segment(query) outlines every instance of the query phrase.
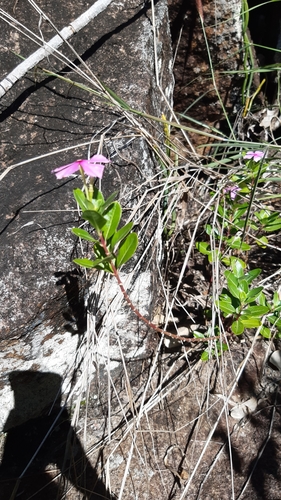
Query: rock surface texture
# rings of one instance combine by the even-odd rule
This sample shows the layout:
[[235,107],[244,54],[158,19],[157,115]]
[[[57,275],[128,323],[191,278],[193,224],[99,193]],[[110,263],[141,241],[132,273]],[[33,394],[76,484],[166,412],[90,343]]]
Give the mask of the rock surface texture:
[[[241,0],[235,0],[227,1],[219,0],[215,3],[211,0],[202,1],[203,19],[204,30],[196,8],[197,2],[176,2],[170,1],[171,31],[175,55],[175,68],[176,90],[174,97],[175,110],[186,115],[187,124],[197,127],[192,120],[196,120],[206,125],[219,126],[219,122],[225,120],[226,114],[230,112],[237,99],[241,83],[230,71],[236,72],[241,64],[243,56],[241,49],[242,38],[241,9]],[[206,142],[206,138],[195,135],[191,137],[195,144]],[[201,5],[201,0],[197,3]]]
[[[71,262],[76,253],[76,243],[70,232],[70,228],[80,223],[71,190],[81,185],[77,179],[67,179],[59,182],[51,172],[52,168],[72,161],[79,157],[87,157],[87,143],[94,137],[91,154],[95,153],[102,131],[106,137],[104,154],[111,156],[113,164],[107,169],[104,182],[107,193],[116,189],[126,198],[126,189],[132,189],[154,173],[156,166],[146,145],[137,135],[130,123],[125,124],[121,115],[96,102],[92,94],[47,74],[37,67],[7,93],[1,100],[1,116],[3,127],[1,150],[3,163],[2,172],[8,167],[26,161],[6,174],[1,183],[1,288],[2,292],[1,311],[1,353],[3,366],[7,362],[6,370],[31,367],[46,362],[46,368],[62,367],[86,327],[83,306],[84,301],[81,274]],[[112,2],[107,9],[73,38],[72,44],[96,75],[133,107],[158,116],[166,109],[154,79],[154,57],[153,34],[149,9],[133,2],[127,7],[121,3]],[[169,100],[172,94],[173,79],[169,70],[171,56],[167,10],[163,1],[157,8],[157,21],[161,35],[157,40],[158,63],[163,69],[162,86]],[[10,44],[2,55],[2,75],[19,61],[8,49],[27,57],[35,47],[14,29],[3,24]],[[59,30],[77,17],[83,11],[83,2],[72,4],[62,2],[49,12]],[[14,11],[28,27],[38,34],[36,13],[29,5],[24,13],[17,5]],[[51,71],[61,71],[62,76],[75,79],[75,73],[51,56],[41,66]],[[51,28],[46,20],[41,27],[45,40],[51,37]],[[57,152],[76,145],[74,150]],[[130,139],[121,139],[126,131]],[[67,46],[65,51],[71,59],[71,54]],[[130,200],[126,199],[124,205],[129,204]],[[78,148],[80,142],[86,145]],[[7,11],[11,8],[7,1]],[[65,331],[67,322],[69,332]]]

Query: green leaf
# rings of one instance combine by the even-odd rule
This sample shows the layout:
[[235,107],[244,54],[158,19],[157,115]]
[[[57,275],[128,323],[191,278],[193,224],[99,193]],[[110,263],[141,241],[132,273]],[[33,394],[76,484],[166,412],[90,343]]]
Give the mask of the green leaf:
[[273,325],[277,327],[279,330],[281,327],[281,319],[278,319],[274,313],[273,315],[271,315],[267,316],[267,320]]
[[251,283],[254,279],[258,277],[261,272],[261,269],[259,268],[249,271],[246,275],[245,273],[244,279],[249,283]]
[[244,331],[244,326],[242,322],[241,322],[239,318],[238,320],[233,322],[231,326],[231,328],[232,332],[236,335],[239,335],[243,333]]
[[206,350],[202,352],[201,356],[201,360],[204,361],[208,361],[209,359],[209,352],[210,351]]
[[89,259],[84,258],[80,259],[74,259],[73,262],[83,267],[90,268],[94,268],[95,266],[94,261],[93,261]]
[[93,250],[97,258],[101,260],[107,259],[109,258],[114,259],[114,256],[112,255],[109,256],[105,251],[105,250],[99,241],[98,241],[94,244],[93,249]]
[[209,255],[211,253],[210,246],[208,242],[196,242],[196,247],[199,252],[204,255]]
[[242,305],[245,302],[248,294],[249,289],[248,284],[246,280],[240,278],[238,281],[239,299]]
[[249,189],[246,184],[245,186],[243,182],[241,185],[241,190],[240,188],[239,194],[246,194],[250,193],[250,189]]
[[107,209],[104,213],[103,211],[103,216],[106,221],[104,225],[102,227],[102,232],[104,237],[106,241],[111,238],[111,237],[115,232],[119,224],[121,217],[122,212],[121,207],[121,205],[117,202],[113,202]]
[[247,295],[249,291],[249,289],[247,281],[244,279],[239,279],[239,289],[241,290]]
[[233,226],[234,226],[233,230],[235,231],[234,233],[235,235],[238,231],[238,229],[243,229],[245,225],[245,220],[243,219],[239,220],[241,219],[237,219],[233,220]]
[[213,250],[215,251],[210,251],[208,255],[208,259],[209,263],[211,263],[218,258],[219,258],[220,254],[220,251],[219,253],[218,249]]
[[271,232],[279,230],[281,227],[281,219],[278,219],[274,222],[276,223],[269,224],[264,226],[263,229],[268,232]]
[[219,307],[220,309],[225,315],[234,314],[236,311],[231,302],[231,301],[230,297],[227,297],[227,300],[225,297],[221,298],[220,296],[219,303]]
[[112,257],[107,257],[103,259],[98,259],[94,261],[95,265],[95,268],[104,272],[109,272],[107,273],[113,274],[113,271],[111,265]]
[[[258,226],[250,220],[249,219],[248,224],[249,226],[252,230],[257,231],[259,230],[259,226]],[[245,221],[242,221],[244,225],[245,225]],[[242,225],[241,227],[243,227]],[[257,242],[258,244],[258,241]]]
[[230,261],[231,263],[231,269],[236,278],[240,278],[240,277],[244,276],[245,262],[240,259],[231,257]]
[[227,267],[229,267],[231,264],[231,257],[227,257],[229,256],[225,257],[222,257],[221,262]]
[[93,210],[87,210],[82,212],[82,216],[85,220],[89,221],[93,228],[94,227],[99,233],[105,224],[106,223],[106,219],[97,212]]
[[121,243],[118,254],[116,260],[116,267],[119,268],[131,258],[134,254],[137,248],[138,244],[138,237],[136,233],[130,233],[125,240]]
[[268,244],[268,239],[264,236],[260,237],[260,238],[256,240],[257,245],[261,246],[262,248],[266,248]]
[[258,212],[254,212],[254,214],[260,222],[265,221],[267,221],[269,216],[270,216],[270,211],[263,209]]
[[271,338],[271,333],[270,329],[264,326],[261,326],[260,330],[260,334],[265,338]]
[[94,268],[112,273],[112,270],[110,264],[111,259],[112,261],[112,256],[108,256],[108,257],[101,259],[97,259],[93,261],[88,259],[74,259],[73,262],[83,267],[90,268]]
[[78,228],[73,228],[72,231],[72,233],[84,240],[94,242],[98,241],[96,240],[85,230]]
[[261,323],[260,319],[256,318],[240,316],[239,320],[243,325],[246,328],[255,328],[260,326],[261,324]]
[[280,306],[281,305],[281,301],[279,297],[279,295],[277,291],[275,291],[273,297],[273,303],[274,309]]
[[243,303],[244,305],[247,295],[243,290],[239,289],[239,299],[242,305]]
[[221,344],[217,343],[217,349],[220,356],[221,352],[226,351],[228,351],[228,345],[224,343]]
[[267,304],[266,298],[263,292],[261,292],[256,299],[256,300],[259,305],[266,306]]
[[245,251],[247,251],[251,249],[251,246],[242,241],[241,237],[235,236],[234,237],[227,239],[226,242],[228,244],[230,248],[235,249],[239,249]]
[[205,334],[202,334],[204,333],[198,331],[194,331],[193,334],[194,338],[200,338],[204,339],[206,338]]
[[247,315],[248,317],[252,316],[256,316],[260,317],[267,313],[269,311],[269,307],[260,305],[255,305],[257,306],[249,306],[245,309],[242,311],[242,315]]
[[218,249],[215,249],[213,252],[210,248],[210,244],[206,242],[197,242],[196,245],[197,250],[202,254],[208,256],[208,260],[211,264],[212,263],[214,259],[220,255]]
[[103,207],[104,203],[104,198],[102,192],[95,187],[93,188],[92,203],[93,207],[92,209],[100,213],[101,213],[101,210],[99,210]]
[[223,205],[218,205],[217,210],[218,214],[223,218],[226,218],[227,216],[225,207],[221,206]]
[[239,204],[236,208],[235,206],[235,210],[233,214],[233,219],[241,219],[241,218],[245,213],[248,209],[248,203],[243,203],[245,204]]
[[248,303],[252,302],[256,300],[257,300],[263,289],[263,287],[261,286],[253,289],[248,292],[247,297],[245,302]]
[[231,271],[225,271],[225,274],[224,272],[227,281],[227,285],[230,292],[233,296],[239,299],[238,280],[235,276]]
[[114,202],[114,198],[115,199],[118,192],[116,191],[114,192],[105,200],[103,204],[101,213],[103,214],[103,213],[106,209],[108,207]]
[[239,312],[241,304],[239,298],[234,297],[227,288],[223,288],[219,298],[219,300],[225,300],[226,302],[230,302],[234,308],[236,313]]
[[110,242],[110,246],[112,249],[112,251],[117,244],[118,243],[123,240],[132,229],[133,225],[133,222],[130,222],[118,230],[112,237]]
[[73,190],[74,197],[79,206],[82,211],[82,212],[86,210],[93,210],[94,208],[93,203],[88,200],[87,199],[85,195],[79,188]]

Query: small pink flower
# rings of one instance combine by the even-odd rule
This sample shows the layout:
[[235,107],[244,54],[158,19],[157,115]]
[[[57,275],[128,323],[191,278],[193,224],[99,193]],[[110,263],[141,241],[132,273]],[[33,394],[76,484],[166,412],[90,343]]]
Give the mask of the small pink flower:
[[261,151],[257,151],[253,152],[254,151],[248,151],[244,157],[244,159],[250,159],[256,162],[258,162],[264,157],[265,153]]
[[233,200],[235,199],[237,195],[240,190],[240,188],[236,185],[232,185],[234,186],[229,186],[223,189],[224,194],[229,193],[230,198]]
[[78,171],[81,167],[88,176],[93,177],[97,177],[101,179],[103,175],[104,167],[105,169],[105,164],[111,162],[107,158],[99,154],[95,154],[90,160],[80,159],[70,164],[62,166],[51,171],[56,175],[57,179],[61,179],[69,176],[73,174]]

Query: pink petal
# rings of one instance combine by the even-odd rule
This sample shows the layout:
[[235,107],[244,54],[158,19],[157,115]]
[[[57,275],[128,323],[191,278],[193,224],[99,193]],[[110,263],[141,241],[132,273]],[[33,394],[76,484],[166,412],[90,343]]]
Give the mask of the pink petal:
[[98,154],[93,156],[90,160],[80,159],[70,164],[52,170],[52,174],[54,172],[58,180],[69,176],[73,174],[79,170],[80,166],[82,167],[86,174],[92,177],[97,177],[101,179],[103,175],[104,168],[106,163],[110,163],[110,161],[103,155]]
[[84,160],[79,160],[64,166],[62,166],[50,171],[56,175],[57,179],[61,179],[69,176],[75,173],[79,169],[80,163]]
[[92,163],[91,161],[85,160],[84,159],[82,166],[82,167],[85,172],[85,173],[91,177],[97,177],[101,179],[103,175],[103,170],[104,172],[105,165],[104,165],[97,163]]
[[244,157],[244,159],[251,159],[256,162],[260,161],[264,156],[264,152],[258,151],[252,152],[254,151],[248,151]]
[[258,161],[259,161],[263,158],[265,153],[260,151],[255,151],[253,158],[253,160],[257,162]]
[[250,151],[249,152],[248,151],[244,157],[246,159],[250,159],[254,156],[254,152]]
[[235,188],[230,191],[230,196],[231,200],[234,200],[235,199],[237,195],[240,190],[239,188]]
[[228,186],[225,188],[223,190],[224,194],[229,193],[231,200],[233,200],[235,199],[237,195],[240,190],[240,188],[236,185],[232,186]]
[[90,160],[91,162],[100,163],[108,163],[111,161],[109,160],[104,156],[100,154],[97,154],[93,156]]

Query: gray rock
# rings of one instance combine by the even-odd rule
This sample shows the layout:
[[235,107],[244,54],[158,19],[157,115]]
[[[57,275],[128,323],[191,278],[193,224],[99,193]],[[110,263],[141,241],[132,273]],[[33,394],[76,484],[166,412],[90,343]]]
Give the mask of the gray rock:
[[[11,88],[1,100],[1,118],[2,124],[1,153],[3,169],[20,164],[8,172],[1,182],[0,259],[1,287],[2,292],[0,345],[1,368],[1,392],[0,423],[2,428],[14,403],[8,380],[9,374],[16,370],[57,373],[63,380],[63,393],[69,390],[69,383],[78,365],[81,371],[81,344],[86,343],[87,317],[85,303],[87,296],[97,300],[100,339],[97,350],[101,362],[107,363],[105,354],[106,334],[118,328],[122,345],[128,357],[141,357],[151,350],[145,327],[140,326],[121,299],[117,286],[91,274],[85,276],[71,261],[81,250],[71,233],[71,228],[80,224],[71,190],[80,186],[79,179],[72,177],[59,182],[51,172],[53,168],[87,156],[88,144],[92,140],[91,155],[95,153],[101,133],[105,133],[104,152],[113,160],[107,169],[102,184],[105,194],[118,190],[126,218],[145,190],[138,187],[157,172],[159,166],[147,143],[139,134],[136,122],[126,118],[116,107],[108,106],[93,94],[45,72],[43,68],[79,82],[88,83],[52,55]],[[167,105],[156,83],[153,32],[149,5],[131,1],[129,5],[125,2],[114,2],[70,41],[77,52],[98,78],[132,107],[160,117],[162,112],[167,112]],[[155,231],[155,222],[153,218],[147,225],[137,256],[122,275],[125,282],[129,280],[133,297],[141,296],[140,307],[149,317],[152,312],[155,296],[152,285],[154,270],[149,261],[149,253],[144,252]],[[161,86],[170,104],[172,99],[173,81],[171,70],[172,55],[166,2],[156,2],[155,11],[157,28],[157,54]],[[36,50],[36,46],[13,28],[1,22],[2,78],[20,62],[8,49],[27,57]],[[54,23],[60,30],[85,10],[84,2],[70,2],[64,1],[50,5]],[[38,24],[39,17],[28,3],[25,9],[15,4],[15,17],[39,35]],[[43,20],[40,28],[46,41],[55,35],[49,23]],[[120,363],[117,344],[114,340],[109,354],[118,361],[112,362],[116,369]],[[79,66],[83,67],[65,44],[60,50]],[[113,326],[112,315],[108,315],[109,297],[112,301],[113,313],[117,323]],[[12,14],[12,5],[6,0],[1,6]],[[160,135],[162,128],[158,126],[152,133]],[[42,410],[33,408],[33,417]],[[140,220],[139,230],[145,222]]]

